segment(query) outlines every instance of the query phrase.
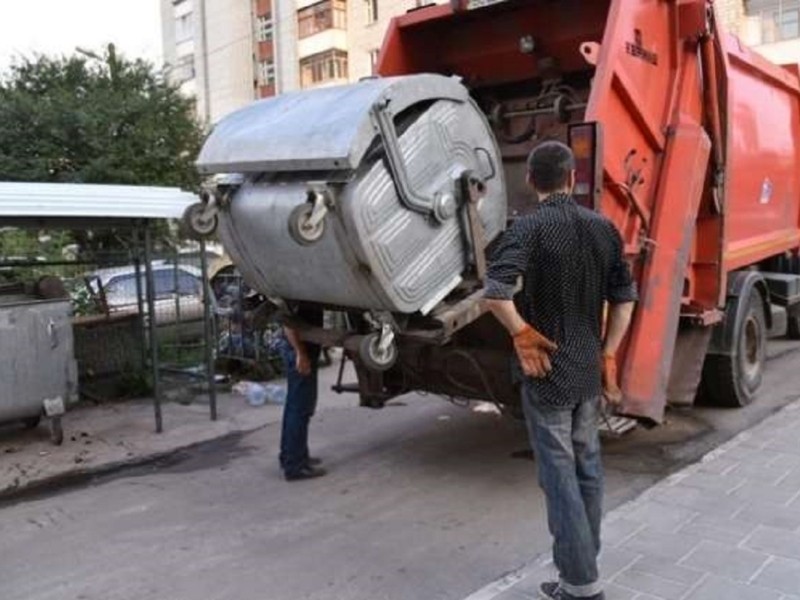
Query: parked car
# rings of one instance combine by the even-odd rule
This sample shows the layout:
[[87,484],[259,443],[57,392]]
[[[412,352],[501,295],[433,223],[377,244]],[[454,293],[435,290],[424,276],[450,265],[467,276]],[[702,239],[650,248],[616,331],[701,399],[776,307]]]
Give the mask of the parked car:
[[[161,325],[191,321],[202,320],[204,316],[202,274],[201,270],[190,265],[176,265],[158,260],[152,267],[153,276],[156,324]],[[135,266],[129,266],[99,269],[85,276],[86,285],[96,302],[105,307],[109,314],[132,313],[138,312],[138,300]],[[142,267],[140,287],[143,302],[146,302],[147,287],[145,273]]]

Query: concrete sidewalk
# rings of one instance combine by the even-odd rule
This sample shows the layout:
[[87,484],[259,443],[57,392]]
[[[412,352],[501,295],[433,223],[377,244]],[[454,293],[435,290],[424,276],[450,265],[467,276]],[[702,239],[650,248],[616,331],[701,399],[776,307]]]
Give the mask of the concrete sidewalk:
[[[113,402],[97,405],[82,403],[63,417],[64,443],[60,447],[51,444],[47,427],[43,424],[32,430],[25,430],[14,424],[0,428],[0,500],[30,492],[82,481],[96,475],[115,471],[126,467],[154,462],[191,447],[229,436],[245,434],[267,426],[280,424],[283,406],[267,404],[259,407],[250,407],[243,397],[232,394],[218,394],[218,420],[210,421],[207,396],[197,396],[187,405],[165,401],[162,406],[164,432],[156,434],[152,399]],[[358,398],[353,395],[321,394],[320,410],[357,406]],[[331,366],[320,370],[320,390],[330,389],[337,373],[337,367]]]
[[[796,402],[707,455],[698,463],[686,468],[653,487],[637,499],[607,514],[604,521],[601,573],[606,583],[606,600],[800,600],[800,400]],[[552,563],[546,555],[529,565],[504,577],[469,596],[467,600],[518,600],[536,598],[540,582],[556,578]]]

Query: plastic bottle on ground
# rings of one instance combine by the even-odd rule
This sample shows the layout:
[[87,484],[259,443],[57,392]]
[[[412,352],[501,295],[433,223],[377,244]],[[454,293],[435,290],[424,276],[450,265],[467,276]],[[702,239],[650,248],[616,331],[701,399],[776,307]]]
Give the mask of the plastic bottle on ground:
[[245,396],[249,405],[254,407],[263,406],[268,400],[268,394],[265,387],[257,383],[251,382],[247,387]]
[[270,404],[283,405],[286,400],[287,391],[284,385],[273,383],[269,383],[264,386],[266,398]]

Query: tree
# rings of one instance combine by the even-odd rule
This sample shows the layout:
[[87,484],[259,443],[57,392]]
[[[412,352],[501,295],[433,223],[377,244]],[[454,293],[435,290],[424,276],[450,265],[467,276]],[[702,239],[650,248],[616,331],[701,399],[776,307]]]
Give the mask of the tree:
[[0,180],[17,181],[130,184],[176,186],[191,190],[200,183],[194,164],[205,132],[194,116],[193,102],[185,97],[148,63],[141,60],[130,61],[116,53],[110,44],[102,56],[83,51],[69,57],[54,58],[41,56],[23,60],[11,67],[9,75],[0,82]]

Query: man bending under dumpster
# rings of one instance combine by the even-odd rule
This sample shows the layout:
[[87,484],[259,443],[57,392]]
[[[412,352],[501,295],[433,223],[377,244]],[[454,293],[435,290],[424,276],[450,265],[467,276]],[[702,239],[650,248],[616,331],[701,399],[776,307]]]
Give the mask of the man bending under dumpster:
[[[318,345],[302,341],[298,331],[288,326],[284,326],[284,338],[281,349],[287,377],[287,395],[284,407],[279,460],[286,480],[291,481],[305,480],[325,475],[326,471],[317,465],[322,461],[309,455],[308,444],[308,433],[310,421],[316,409],[318,390],[318,365],[320,350]],[[323,322],[322,310],[312,309],[299,310],[296,316],[310,325],[322,326]]]
[[[616,373],[616,353],[630,323],[637,294],[628,265],[624,261],[622,239],[612,223],[599,214],[579,206],[571,196],[575,181],[575,160],[570,148],[558,142],[546,142],[537,147],[528,158],[528,182],[538,197],[538,206],[532,214],[519,218],[501,239],[488,270],[486,289],[487,306],[511,334],[522,372],[522,403],[538,467],[538,478],[546,496],[549,529],[554,539],[553,554],[560,581],[542,583],[540,591],[542,598],[561,600],[584,598],[602,600],[597,561],[600,545],[603,481],[598,430],[602,396],[613,404],[622,400]],[[605,339],[601,336],[605,302],[610,303]],[[518,277],[523,280],[522,292],[515,296]]]

